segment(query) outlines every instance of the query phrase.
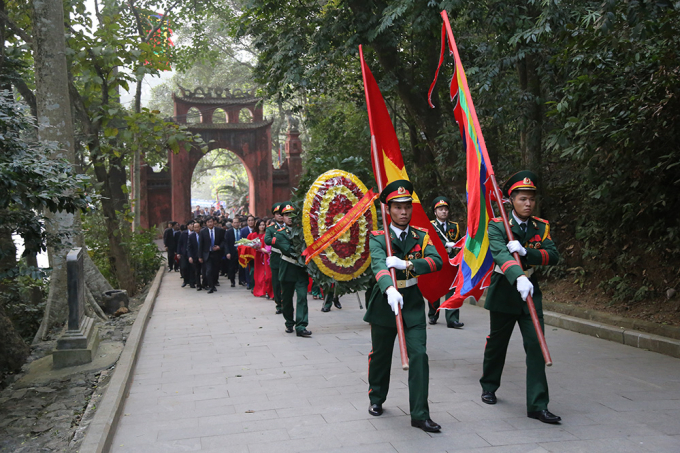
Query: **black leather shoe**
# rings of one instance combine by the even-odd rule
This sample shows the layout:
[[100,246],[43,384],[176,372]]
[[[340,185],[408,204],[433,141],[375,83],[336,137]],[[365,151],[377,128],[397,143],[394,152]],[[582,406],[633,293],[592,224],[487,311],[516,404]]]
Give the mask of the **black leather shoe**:
[[285,330],[286,333],[293,333],[294,329],[291,327],[287,327]]
[[324,312],[329,312],[331,311],[330,307],[322,307],[321,311]]
[[198,290],[196,291],[201,291],[204,289],[200,286],[199,285],[196,289]]
[[208,292],[208,294],[211,294],[215,292],[215,291],[212,287]]
[[220,286],[220,284],[221,283],[217,282],[216,281],[215,286]]
[[547,410],[528,412],[527,415],[530,418],[536,419],[544,423],[555,424],[561,422],[561,417],[555,415],[546,409]]
[[231,286],[232,288],[235,287],[235,283],[231,283]]
[[425,420],[411,420],[412,427],[416,427],[421,429],[426,432],[440,432],[441,426],[429,419]]
[[312,332],[306,329],[305,329],[301,331],[297,331],[296,333],[298,337],[310,337],[312,334]]
[[282,314],[282,310],[281,309],[277,309],[275,313],[275,314],[279,315],[277,314]]
[[452,328],[462,328],[464,325],[464,323],[456,321],[453,321],[451,324],[447,325],[447,327]]
[[191,283],[190,288],[195,289],[196,287],[193,283],[192,285]]
[[428,321],[430,325],[435,325],[437,322],[437,320],[433,318],[429,318],[429,321]]
[[495,393],[490,391],[483,391],[482,394],[481,398],[484,403],[492,405],[497,403],[497,399]]
[[342,306],[339,300],[339,299],[335,298],[333,304],[334,302],[334,306],[338,309],[342,309]]
[[187,286],[187,283],[184,283],[180,286],[183,288]]
[[382,405],[378,404],[371,404],[368,409],[369,414],[374,416],[378,416],[382,415],[383,411]]

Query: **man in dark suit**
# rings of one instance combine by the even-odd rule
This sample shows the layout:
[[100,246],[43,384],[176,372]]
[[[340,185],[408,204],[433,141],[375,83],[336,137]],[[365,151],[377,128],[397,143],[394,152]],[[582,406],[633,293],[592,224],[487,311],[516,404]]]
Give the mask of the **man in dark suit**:
[[236,273],[239,272],[239,284],[245,284],[245,277],[241,275],[238,262],[238,254],[236,242],[243,238],[240,226],[240,221],[238,217],[234,217],[232,224],[233,228],[227,231],[226,238],[226,248],[227,258],[229,261],[229,268],[228,277],[231,282],[231,287],[235,287],[235,281]]
[[188,259],[188,240],[189,234],[193,226],[193,221],[189,221],[187,225],[181,225],[177,251],[179,258],[180,271],[183,282],[182,287],[186,287],[191,281],[191,276],[190,265]]
[[167,252],[167,255],[169,271],[170,273],[175,267],[175,262],[176,244],[174,234],[176,222],[172,221],[168,222],[166,230],[164,231],[163,238],[164,245]]
[[205,275],[209,289],[208,293],[210,294],[216,291],[217,278],[219,271],[220,261],[224,253],[226,244],[224,231],[222,228],[214,226],[214,219],[210,216],[206,222],[206,228],[200,232],[201,252],[201,256],[199,259],[205,267]]
[[191,268],[191,272],[193,275],[193,279],[191,284],[191,288],[194,288],[194,282],[198,291],[201,291],[206,284],[206,280],[204,276],[202,279],[202,263],[200,260],[201,256],[201,247],[200,236],[201,226],[199,222],[195,222],[193,225],[193,230],[188,239],[188,251],[189,261]]

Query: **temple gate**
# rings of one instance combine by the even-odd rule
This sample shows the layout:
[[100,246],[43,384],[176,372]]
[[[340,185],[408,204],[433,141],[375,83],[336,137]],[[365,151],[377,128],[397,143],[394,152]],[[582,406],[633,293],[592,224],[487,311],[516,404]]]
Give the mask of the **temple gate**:
[[[291,189],[297,185],[302,170],[301,159],[301,143],[295,121],[290,119],[285,146],[285,159],[280,169],[273,169],[272,162],[271,127],[274,120],[263,118],[262,99],[255,97],[253,92],[215,88],[197,88],[193,91],[180,87],[181,94],[173,93],[174,109],[174,121],[186,125],[191,133],[200,135],[209,146],[209,152],[215,149],[226,149],[237,155],[245,167],[249,182],[249,212],[259,216],[269,215],[272,203],[291,199]],[[168,152],[168,163],[164,171],[156,172],[148,166],[143,166],[140,178],[141,198],[140,203],[142,228],[148,228],[172,220],[183,222],[191,217],[191,181],[195,167],[204,154],[196,147],[185,143],[179,153]],[[190,110],[198,111],[199,121],[192,124],[186,123]],[[240,122],[240,112],[245,109],[249,114],[250,122]],[[227,118],[218,119],[216,115],[223,115]]]

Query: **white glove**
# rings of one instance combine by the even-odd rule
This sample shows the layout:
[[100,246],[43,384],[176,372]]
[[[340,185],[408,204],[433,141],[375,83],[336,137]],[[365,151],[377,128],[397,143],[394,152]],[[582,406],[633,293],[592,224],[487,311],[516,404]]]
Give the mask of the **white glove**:
[[406,261],[405,261],[394,256],[390,256],[386,258],[386,266],[389,268],[394,268],[400,270],[405,270],[407,267]]
[[399,291],[393,286],[390,286],[386,291],[388,302],[393,312],[398,315],[400,308],[403,308],[403,297]]
[[525,248],[521,245],[519,241],[515,240],[508,242],[507,247],[508,249],[511,254],[516,252],[521,256],[526,256],[527,252]]
[[519,276],[516,281],[516,285],[517,289],[521,296],[525,302],[529,294],[533,295],[534,290],[534,286],[526,276]]
[[455,247],[455,243],[453,242],[446,242],[445,244],[445,248],[449,249],[453,249]]

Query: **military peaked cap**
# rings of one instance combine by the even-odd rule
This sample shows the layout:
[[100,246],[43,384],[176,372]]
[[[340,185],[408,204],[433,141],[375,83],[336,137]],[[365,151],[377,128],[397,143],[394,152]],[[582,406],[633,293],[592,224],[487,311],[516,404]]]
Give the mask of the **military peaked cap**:
[[397,202],[403,202],[412,201],[413,197],[413,186],[411,182],[407,180],[395,180],[388,184],[383,190],[380,195],[380,201],[385,204],[386,204],[392,201]]
[[439,207],[444,206],[449,207],[450,205],[450,201],[447,197],[441,196],[436,198],[435,198],[432,204],[432,209],[433,211],[437,209]]
[[536,174],[528,170],[522,170],[511,176],[505,183],[503,187],[503,194],[509,197],[514,190],[536,190],[537,176]]

